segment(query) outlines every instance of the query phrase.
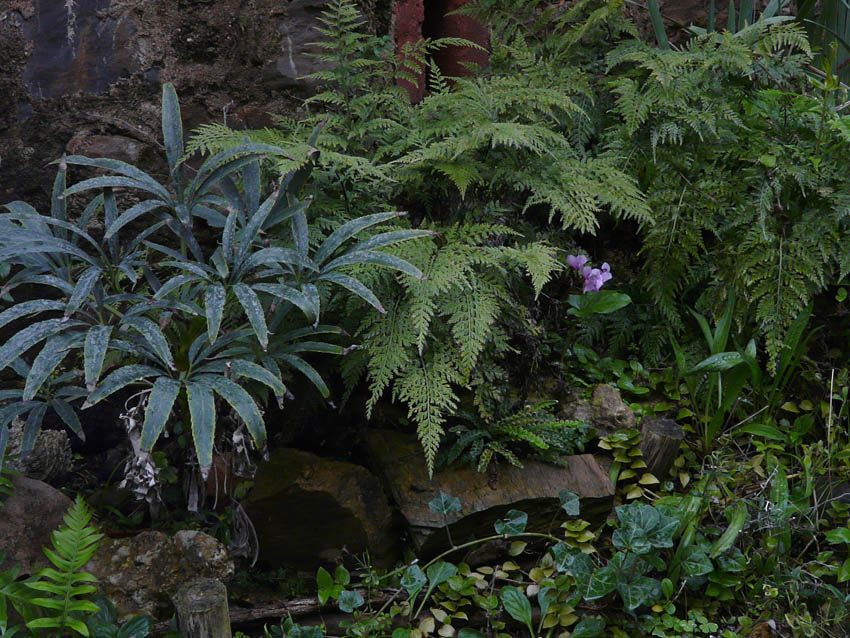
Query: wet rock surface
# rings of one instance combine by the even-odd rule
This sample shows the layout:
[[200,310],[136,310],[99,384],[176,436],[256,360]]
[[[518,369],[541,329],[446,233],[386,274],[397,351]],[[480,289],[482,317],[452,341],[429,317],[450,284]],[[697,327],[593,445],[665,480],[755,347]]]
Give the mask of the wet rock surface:
[[397,549],[393,515],[380,481],[365,468],[351,463],[324,459],[307,452],[286,448],[272,451],[270,461],[260,464],[254,480],[255,484],[244,506],[258,533],[260,561],[273,565],[285,564],[314,571],[317,564],[331,564],[346,550],[351,554],[360,554],[368,550],[374,565],[389,566],[397,556]]
[[600,437],[608,435],[618,430],[636,427],[636,418],[633,411],[621,396],[619,390],[608,384],[599,384],[593,388],[590,400],[582,398],[575,398],[566,402],[561,414],[563,418],[580,421],[591,424],[596,430]]
[[462,511],[448,515],[447,520],[453,541],[457,544],[493,533],[493,523],[514,508],[529,514],[528,531],[545,531],[561,509],[557,494],[562,490],[572,491],[580,497],[581,517],[590,521],[604,516],[613,504],[614,488],[592,455],[577,455],[566,458],[566,468],[529,460],[524,462],[525,467],[501,466],[496,472],[480,473],[471,467],[450,468],[436,473],[429,478],[419,442],[412,435],[386,430],[376,430],[369,433],[368,443],[374,460],[396,504],[406,520],[414,545],[423,556],[431,555],[445,548],[447,541],[443,517],[431,511],[427,504],[442,491],[460,499]]

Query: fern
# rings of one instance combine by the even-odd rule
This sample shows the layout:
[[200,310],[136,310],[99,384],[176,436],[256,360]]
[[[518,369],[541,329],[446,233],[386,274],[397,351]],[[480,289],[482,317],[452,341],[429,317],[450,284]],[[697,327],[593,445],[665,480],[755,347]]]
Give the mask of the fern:
[[[553,463],[559,463],[561,455],[569,455],[583,450],[593,433],[588,424],[558,419],[552,412],[555,402],[547,401],[534,406],[525,406],[506,416],[489,423],[472,413],[462,411],[457,415],[466,422],[451,427],[452,439],[440,459],[440,465],[445,466],[463,460],[474,465],[480,473],[486,471],[493,458],[500,456],[513,466],[522,467],[519,457],[530,453]],[[503,413],[509,413],[510,409],[502,407]]]
[[96,581],[95,577],[80,570],[92,557],[102,536],[90,525],[91,514],[79,494],[74,504],[64,516],[64,526],[53,533],[51,538],[53,549],[44,547],[45,554],[55,568],[44,568],[33,581],[26,583],[29,588],[49,594],[45,597],[34,598],[30,601],[37,606],[59,613],[51,616],[30,620],[26,626],[31,629],[70,629],[85,636],[89,635],[88,628],[78,616],[84,612],[98,612],[98,607],[84,596],[95,592],[96,588],[88,583]]
[[660,50],[635,41],[608,53],[608,67],[620,76],[612,82],[620,123],[609,131],[609,146],[634,157],[632,162],[655,216],[655,225],[643,225],[646,282],[661,313],[676,327],[683,327],[680,312],[683,302],[708,311],[722,306],[731,291],[737,294],[739,323],[752,322],[764,338],[771,368],[775,365],[788,327],[817,294],[846,274],[844,253],[850,236],[845,220],[850,194],[845,169],[850,156],[833,106],[845,98],[826,86],[817,97],[811,95],[805,69],[811,52],[802,29],[792,24],[772,24],[760,21],[735,33],[713,33],[690,40],[685,50]]

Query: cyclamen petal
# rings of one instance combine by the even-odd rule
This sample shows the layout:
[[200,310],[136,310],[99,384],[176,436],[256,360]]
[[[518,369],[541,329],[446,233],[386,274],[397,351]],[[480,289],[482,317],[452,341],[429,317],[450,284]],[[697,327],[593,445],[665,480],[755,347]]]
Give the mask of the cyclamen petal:
[[583,291],[584,293],[593,292],[600,290],[604,282],[601,271],[595,269],[585,280]]
[[603,272],[610,273],[610,265],[606,262],[602,264],[601,269]]
[[588,261],[588,257],[585,255],[567,255],[567,262],[569,266],[578,271],[581,270],[582,266]]

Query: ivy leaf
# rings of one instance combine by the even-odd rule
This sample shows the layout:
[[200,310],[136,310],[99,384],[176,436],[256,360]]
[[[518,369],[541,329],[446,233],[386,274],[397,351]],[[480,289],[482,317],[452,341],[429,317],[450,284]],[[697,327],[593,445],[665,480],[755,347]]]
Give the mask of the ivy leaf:
[[639,576],[631,580],[625,582],[621,582],[616,586],[628,611],[632,611],[641,605],[646,603],[652,599],[660,597],[661,593],[661,586],[658,580],[645,576]]
[[606,626],[604,619],[597,617],[589,617],[584,619],[575,626],[570,634],[570,638],[597,638],[603,635],[603,632]]
[[590,601],[598,599],[603,597],[616,589],[618,584],[618,573],[617,566],[613,558],[609,564],[590,575],[583,595],[586,601]]
[[506,586],[501,590],[500,597],[503,604],[504,608],[513,619],[524,624],[529,630],[533,636],[534,632],[532,625],[532,614],[531,605],[527,597],[517,588],[513,586]]
[[558,495],[561,506],[567,514],[569,516],[578,516],[580,512],[580,501],[578,495],[568,490],[561,490]]
[[339,600],[338,602],[340,610],[345,613],[350,613],[364,604],[364,600],[359,592],[351,590],[344,590],[339,595]]
[[702,576],[712,573],[714,571],[714,567],[704,547],[700,546],[692,546],[689,551],[683,563],[686,576],[690,578]]
[[612,535],[612,543],[617,549],[628,550],[636,554],[645,554],[652,549],[652,545],[648,539],[644,530],[632,524],[627,524],[614,531]]
[[595,568],[591,558],[579,550],[570,547],[562,541],[550,548],[554,559],[555,568],[560,572],[570,573],[577,578],[591,574]]
[[510,535],[514,535],[522,533],[525,529],[527,524],[528,518],[527,514],[521,511],[512,509],[507,514],[505,518],[498,520],[494,523],[494,527],[497,534]]
[[462,510],[460,499],[452,496],[446,493],[441,490],[437,496],[431,501],[428,504],[429,509],[434,512],[445,516],[451,513],[458,512]]

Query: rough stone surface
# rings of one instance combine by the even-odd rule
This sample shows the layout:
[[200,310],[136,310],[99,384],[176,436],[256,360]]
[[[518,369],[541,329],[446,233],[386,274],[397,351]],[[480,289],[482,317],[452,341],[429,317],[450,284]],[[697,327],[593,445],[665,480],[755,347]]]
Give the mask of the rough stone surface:
[[436,473],[429,479],[419,442],[412,435],[386,430],[375,430],[369,433],[368,442],[371,454],[409,527],[413,541],[423,556],[431,555],[444,548],[447,538],[443,528],[444,518],[430,510],[428,504],[441,490],[461,500],[462,511],[448,515],[449,530],[456,544],[493,533],[493,523],[512,509],[518,509],[529,514],[528,531],[545,530],[561,509],[557,494],[564,489],[577,493],[581,500],[581,517],[589,520],[598,519],[610,510],[615,492],[609,479],[591,455],[568,456],[566,468],[526,460],[524,469],[501,465],[495,473],[479,473],[473,468],[452,468]]
[[387,566],[397,556],[392,512],[379,480],[363,467],[349,463],[324,459],[310,453],[283,447],[272,452],[270,460],[259,465],[254,486],[244,506],[255,527],[259,541],[259,560],[275,565],[286,564],[311,570],[319,563],[332,563],[345,547],[351,554],[360,554],[368,549],[373,563]]
[[149,614],[159,620],[167,619],[173,612],[171,598],[183,584],[199,577],[214,578],[227,582],[235,572],[233,562],[220,542],[205,533],[193,530],[183,530],[171,537],[160,531],[144,531],[133,537],[102,540],[94,556],[85,568],[98,578],[100,591],[115,604],[120,619],[139,613]]
[[618,430],[636,427],[636,419],[633,411],[622,399],[619,390],[608,384],[599,384],[593,388],[591,399],[574,399],[565,403],[562,414],[564,418],[590,423],[596,429],[599,436],[605,436]]
[[49,483],[63,477],[71,466],[72,456],[71,446],[67,433],[63,430],[48,430],[42,429],[38,434],[31,451],[24,459],[18,458],[23,442],[24,422],[16,418],[11,425],[7,450],[10,458],[7,462],[14,469],[21,472],[30,478]]
[[[307,55],[319,12],[327,3],[323,0],[181,0],[173,2],[142,0],[4,0],[0,5],[0,204],[19,198],[45,210],[56,168],[48,164],[66,152],[83,152],[139,162],[143,168],[164,177],[159,118],[160,87],[162,82],[173,82],[180,96],[187,133],[201,123],[221,120],[235,127],[261,127],[272,123],[267,113],[296,114],[299,102],[313,87],[297,78],[316,69],[314,60]],[[359,3],[371,30],[388,28],[390,9],[386,0],[363,0]],[[69,178],[78,180],[78,169]]]
[[14,487],[13,493],[4,499],[0,511],[0,554],[5,554],[5,561],[0,561],[0,572],[16,564],[20,566],[20,575],[33,574],[49,564],[42,550],[42,546],[50,546],[50,535],[63,521],[63,516],[73,503],[67,496],[45,483],[19,474],[12,479]]

